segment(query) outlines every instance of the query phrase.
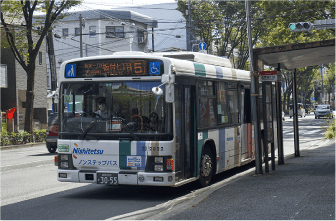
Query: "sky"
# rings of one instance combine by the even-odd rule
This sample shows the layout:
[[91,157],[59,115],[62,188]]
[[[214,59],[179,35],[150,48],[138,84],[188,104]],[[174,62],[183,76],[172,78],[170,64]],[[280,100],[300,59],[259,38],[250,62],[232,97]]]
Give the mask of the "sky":
[[70,12],[73,11],[85,10],[94,9],[104,9],[108,10],[113,8],[138,6],[145,5],[149,5],[166,3],[170,3],[177,2],[174,0],[83,0],[82,6],[79,6],[71,9]]

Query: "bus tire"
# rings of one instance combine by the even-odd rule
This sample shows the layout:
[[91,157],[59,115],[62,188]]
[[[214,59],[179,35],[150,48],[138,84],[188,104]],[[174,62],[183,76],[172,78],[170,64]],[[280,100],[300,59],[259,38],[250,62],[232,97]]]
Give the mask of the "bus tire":
[[213,169],[214,163],[212,153],[210,149],[206,147],[202,152],[201,157],[200,173],[200,177],[199,181],[202,187],[208,186],[210,184],[213,173]]

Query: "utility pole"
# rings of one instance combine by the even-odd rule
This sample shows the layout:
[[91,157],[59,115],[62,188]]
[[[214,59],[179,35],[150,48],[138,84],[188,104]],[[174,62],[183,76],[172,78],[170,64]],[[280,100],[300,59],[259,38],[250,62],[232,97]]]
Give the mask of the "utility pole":
[[[47,51],[49,59],[50,72],[51,78],[51,90],[52,92],[56,91],[57,87],[57,81],[56,64],[55,59],[54,48],[53,39],[52,26],[51,26],[47,33],[46,38],[47,47]],[[57,104],[55,103],[54,94],[52,97],[52,110],[54,113],[57,112]],[[46,7],[48,8],[50,7],[50,3],[48,2],[46,2]]]
[[155,51],[154,48],[154,29],[152,26],[152,51],[154,52]]
[[323,68],[324,67],[320,66],[320,70],[322,82],[322,104],[325,104],[324,93],[324,88],[323,85],[324,87],[323,82]]
[[85,27],[85,22],[83,23],[82,13],[81,15],[80,13],[79,17],[80,29],[79,27],[80,31],[80,57],[83,57],[83,53],[82,40],[82,27]]
[[[52,91],[56,91],[57,86],[57,82],[56,65],[54,51],[53,38],[52,31],[52,27],[48,32],[46,36],[47,45],[47,49],[49,60],[50,69],[51,79],[51,89]],[[52,98],[52,110],[53,112],[57,112],[57,104],[55,104],[54,99],[54,95]]]
[[256,169],[255,173],[258,174],[262,174],[261,152],[259,135],[259,131],[260,127],[258,119],[258,106],[259,92],[259,88],[257,87],[258,83],[254,73],[255,73],[254,68],[254,63],[252,39],[251,25],[250,10],[250,2],[251,1],[247,0],[245,1],[247,22],[248,38],[249,52],[250,62],[251,84],[251,102],[253,113],[254,136],[255,153],[256,165]]
[[188,16],[187,31],[187,51],[192,51],[191,38],[191,1],[189,0],[188,3],[188,10],[187,12]]

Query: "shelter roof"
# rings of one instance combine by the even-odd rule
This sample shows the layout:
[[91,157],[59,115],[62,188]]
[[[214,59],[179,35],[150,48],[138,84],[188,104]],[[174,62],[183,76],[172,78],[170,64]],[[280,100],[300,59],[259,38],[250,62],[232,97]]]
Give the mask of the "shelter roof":
[[292,70],[296,68],[318,65],[324,64],[335,63],[335,39],[330,39],[332,40],[327,40],[312,42],[293,44],[277,46],[261,48],[257,48],[253,50],[254,57],[258,60],[262,60],[264,63],[266,65],[277,68],[280,62],[280,69],[288,70]]

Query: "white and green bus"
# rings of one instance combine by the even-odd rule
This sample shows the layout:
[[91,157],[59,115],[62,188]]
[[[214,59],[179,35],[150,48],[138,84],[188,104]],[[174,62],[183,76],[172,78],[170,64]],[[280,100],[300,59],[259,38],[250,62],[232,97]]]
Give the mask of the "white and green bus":
[[[121,185],[179,186],[197,180],[204,186],[209,184],[213,175],[250,162],[254,159],[254,145],[250,98],[250,76],[248,71],[233,69],[228,59],[206,54],[187,52],[163,53],[120,52],[107,56],[86,57],[66,61],[61,65],[60,74],[58,155],[54,159],[58,166],[57,179],[62,182],[74,182]],[[101,111],[100,100],[104,101],[104,116]]]

